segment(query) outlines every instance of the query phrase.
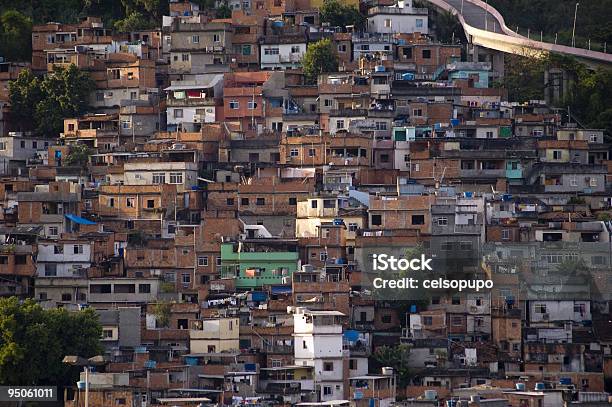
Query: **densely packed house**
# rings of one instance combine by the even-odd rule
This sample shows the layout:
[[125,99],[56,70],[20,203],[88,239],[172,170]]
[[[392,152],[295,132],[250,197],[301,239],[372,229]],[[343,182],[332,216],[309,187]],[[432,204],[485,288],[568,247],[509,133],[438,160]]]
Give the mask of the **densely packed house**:
[[[332,27],[319,21],[320,0],[231,0],[232,18],[221,19],[187,1],[171,0],[160,29],[119,34],[104,26],[99,18],[89,17],[76,24],[49,23],[32,28],[32,65],[0,62],[0,236],[0,295],[35,298],[43,307],[94,308],[100,317],[106,362],[89,375],[89,406],[130,406],[269,405],[384,407],[397,403],[407,406],[514,406],[561,406],[570,398],[580,403],[606,400],[612,377],[612,327],[610,309],[612,242],[609,137],[602,130],[585,128],[539,99],[520,104],[507,100],[507,90],[496,85],[505,72],[498,56],[457,43],[439,43],[429,33],[429,12],[407,0],[361,5],[366,29]],[[95,81],[88,114],[64,120],[64,131],[53,138],[12,130],[7,83],[27,68],[41,75],[73,63]],[[415,247],[442,261],[441,275],[453,270],[494,281],[492,291],[432,294],[425,301],[401,302],[374,298],[362,278],[374,253],[402,254]],[[314,83],[306,82],[300,65],[309,44],[328,38],[339,58],[339,71],[321,74]],[[70,165],[69,155],[84,145],[89,153],[86,165]],[[66,393],[66,406],[84,406],[83,393],[76,388]],[[400,353],[389,359],[380,355],[393,349]]]

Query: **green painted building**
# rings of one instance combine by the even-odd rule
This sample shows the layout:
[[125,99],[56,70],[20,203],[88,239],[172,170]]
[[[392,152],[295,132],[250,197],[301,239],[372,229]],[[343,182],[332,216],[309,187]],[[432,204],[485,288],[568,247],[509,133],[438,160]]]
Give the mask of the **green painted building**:
[[259,244],[248,244],[240,245],[236,243],[222,243],[221,248],[221,278],[235,278],[237,289],[245,290],[256,289],[268,285],[283,284],[283,277],[288,277],[289,282],[293,272],[297,270],[299,257],[298,250],[292,251],[285,245],[278,246],[278,251],[270,250],[270,242],[263,242]]

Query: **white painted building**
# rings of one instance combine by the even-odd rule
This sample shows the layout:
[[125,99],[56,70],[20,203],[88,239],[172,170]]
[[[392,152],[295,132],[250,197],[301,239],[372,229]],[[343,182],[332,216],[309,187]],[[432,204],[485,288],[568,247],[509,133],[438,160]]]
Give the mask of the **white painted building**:
[[146,185],[169,184],[176,184],[179,192],[189,190],[193,186],[197,185],[197,163],[189,162],[137,162],[133,163],[124,163],[124,185]]
[[306,51],[306,40],[300,42],[277,44],[262,44],[260,48],[260,59],[261,69],[288,69],[301,67],[300,66],[302,58]]
[[42,242],[38,244],[37,267],[37,277],[82,277],[86,269],[90,267],[92,256],[92,249],[90,243],[82,241],[74,241],[70,242]]
[[202,123],[211,123],[217,121],[217,111],[223,108],[221,104],[215,101],[222,99],[223,93],[223,74],[205,74],[203,75],[197,75],[195,80],[172,81],[171,86],[165,89],[168,93],[167,106],[167,124],[168,130],[173,131],[178,129],[190,132],[199,131]]
[[428,34],[428,10],[424,8],[413,8],[410,0],[399,0],[395,6],[378,6],[370,8],[368,12],[367,25],[368,31],[372,33],[409,33],[418,32]]
[[315,390],[320,401],[340,400],[344,398],[345,393],[344,384],[344,379],[346,375],[344,369],[343,337],[341,319],[345,315],[338,311],[312,311],[299,307],[294,312],[294,356],[296,365],[313,366],[314,370]]
[[584,321],[590,321],[591,317],[590,301],[586,300],[535,300],[529,302],[529,321],[532,323],[546,323],[554,321],[571,321],[580,323]]

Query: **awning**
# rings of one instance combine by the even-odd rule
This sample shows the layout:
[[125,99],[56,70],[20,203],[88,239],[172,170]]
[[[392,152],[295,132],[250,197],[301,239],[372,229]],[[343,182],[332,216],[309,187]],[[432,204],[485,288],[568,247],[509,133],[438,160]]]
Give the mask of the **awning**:
[[77,223],[77,224],[88,225],[94,225],[97,223],[75,215],[70,214],[66,214],[65,217],[71,221]]

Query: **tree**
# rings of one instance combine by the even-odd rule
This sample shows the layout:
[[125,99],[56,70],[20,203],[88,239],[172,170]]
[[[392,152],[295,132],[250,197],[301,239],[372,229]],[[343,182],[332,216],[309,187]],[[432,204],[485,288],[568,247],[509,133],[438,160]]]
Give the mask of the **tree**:
[[407,344],[401,344],[392,347],[390,346],[382,346],[377,348],[373,355],[376,362],[377,362],[383,367],[392,367],[398,376],[398,384],[403,387],[407,386],[410,382],[411,378],[411,373],[408,366],[408,361],[410,354],[411,347]]
[[153,312],[156,318],[157,327],[161,328],[165,328],[169,327],[170,323],[170,318],[171,314],[172,304],[168,302],[157,302],[153,308]]
[[87,112],[89,95],[94,88],[94,83],[87,74],[79,70],[75,65],[71,64],[68,68],[55,67],[53,71],[45,76],[42,80],[37,78],[30,71],[25,70],[20,73],[16,81],[9,82],[9,95],[14,114],[16,114],[17,121],[28,123],[33,122],[35,129],[43,135],[55,137],[63,130],[63,119],[71,117],[77,117]]
[[307,83],[315,83],[319,74],[333,72],[337,72],[338,68],[338,57],[330,39],[323,39],[309,45],[302,61],[303,69]]
[[75,166],[84,167],[88,164],[89,158],[91,154],[89,147],[83,144],[74,144],[70,146],[70,151],[65,160],[65,164],[68,166]]
[[216,17],[222,19],[224,19],[231,18],[232,14],[232,10],[226,3],[222,3],[216,10]]
[[62,363],[63,357],[67,355],[74,355],[89,357],[99,354],[101,349],[99,340],[102,332],[96,313],[91,309],[75,312],[69,312],[63,309],[44,310],[30,298],[21,304],[16,297],[0,299],[0,383],[7,385],[68,385],[76,379],[74,369]]
[[329,26],[345,28],[347,26],[352,25],[357,29],[361,29],[364,27],[366,19],[359,11],[358,9],[353,6],[343,4],[336,0],[326,0],[320,9],[321,21],[331,24]]
[[445,43],[450,43],[462,39],[464,36],[464,31],[456,15],[449,11],[444,11],[435,15],[434,23],[435,27],[435,30],[438,40]]
[[31,41],[32,23],[31,19],[27,17],[23,14],[15,10],[6,10],[0,17],[0,55],[9,61],[29,61],[31,58]]
[[127,32],[148,29],[153,28],[154,24],[151,20],[146,18],[142,13],[135,11],[123,19],[118,20],[114,23],[114,27],[117,31],[122,32]]

